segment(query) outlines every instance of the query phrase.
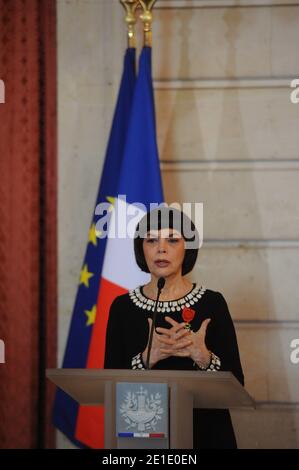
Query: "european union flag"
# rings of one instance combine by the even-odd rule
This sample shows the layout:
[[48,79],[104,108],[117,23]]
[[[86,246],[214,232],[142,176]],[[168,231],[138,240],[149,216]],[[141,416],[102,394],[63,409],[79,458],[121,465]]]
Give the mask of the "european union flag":
[[[97,238],[95,227],[96,222],[94,214],[89,229],[88,242],[82,268],[74,307],[68,337],[62,368],[83,368],[87,366],[92,331],[96,316],[99,286],[107,238]],[[112,201],[118,190],[120,170],[122,163],[126,141],[129,119],[134,93],[136,79],[135,66],[135,59],[136,53],[134,48],[128,48],[125,54],[123,71],[118,98],[107,148],[100,184],[96,201],[96,205],[102,202]],[[55,398],[53,418],[54,425],[80,447],[86,443],[77,439],[76,433],[79,404],[62,391],[58,390]]]

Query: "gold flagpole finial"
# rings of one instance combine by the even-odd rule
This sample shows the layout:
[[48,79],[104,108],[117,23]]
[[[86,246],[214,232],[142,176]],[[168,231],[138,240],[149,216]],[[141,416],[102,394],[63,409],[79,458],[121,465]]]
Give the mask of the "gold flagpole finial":
[[135,12],[137,8],[139,1],[140,0],[120,0],[121,5],[122,4],[126,11],[126,15],[125,20],[127,24],[128,43],[128,47],[136,48],[135,28],[136,20]]
[[143,12],[140,16],[141,19],[144,25],[144,46],[148,46],[151,47],[152,45],[152,10],[156,0],[138,0],[142,7],[143,11]]

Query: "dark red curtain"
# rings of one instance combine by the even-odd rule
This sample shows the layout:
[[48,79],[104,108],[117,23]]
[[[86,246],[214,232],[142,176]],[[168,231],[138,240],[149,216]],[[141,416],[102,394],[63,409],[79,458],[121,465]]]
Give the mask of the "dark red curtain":
[[56,367],[56,160],[56,0],[0,0],[0,77],[5,85],[5,103],[0,105],[0,337],[5,343],[5,364],[0,364],[0,448],[30,448],[54,446],[54,431],[50,419],[53,391],[45,379],[45,367]]

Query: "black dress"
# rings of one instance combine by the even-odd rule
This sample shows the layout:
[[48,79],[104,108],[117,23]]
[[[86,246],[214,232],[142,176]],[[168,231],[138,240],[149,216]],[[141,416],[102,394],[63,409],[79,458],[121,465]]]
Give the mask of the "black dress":
[[[196,312],[190,328],[195,332],[199,329],[203,320],[210,318],[211,320],[207,328],[206,341],[207,348],[219,357],[221,361],[221,370],[232,372],[242,385],[244,385],[244,378],[241,365],[234,326],[225,300],[221,293],[206,289],[194,283],[191,291],[184,297],[168,302],[159,302],[156,326],[169,328],[170,324],[165,321],[165,316],[169,316],[178,322],[183,322],[182,309],[185,305]],[[118,297],[112,302],[107,328],[105,362],[104,367],[112,369],[131,369],[131,359],[146,348],[149,334],[148,317],[152,317],[152,309],[154,302],[145,297],[142,286]],[[194,409],[193,416],[193,449],[204,449],[237,448],[236,441],[229,411],[225,410]],[[197,370],[202,373],[194,364],[192,359],[172,356],[155,364],[152,369],[175,370]]]

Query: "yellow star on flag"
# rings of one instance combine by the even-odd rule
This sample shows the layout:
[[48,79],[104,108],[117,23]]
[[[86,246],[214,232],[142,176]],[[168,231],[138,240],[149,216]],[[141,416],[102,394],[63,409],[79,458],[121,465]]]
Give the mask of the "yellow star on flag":
[[84,313],[85,313],[87,317],[87,321],[86,326],[89,326],[95,323],[96,313],[96,305],[94,305],[91,310],[85,310]]
[[88,271],[88,267],[86,263],[81,271],[80,282],[79,284],[83,284],[82,283],[87,287],[89,287],[89,280],[94,274]]
[[109,209],[109,213],[110,212],[113,210],[115,201],[115,197],[107,196],[106,198],[111,205]]
[[89,242],[90,242],[95,246],[97,246],[97,235],[98,231],[97,233],[96,229],[94,222],[90,228],[89,233]]

